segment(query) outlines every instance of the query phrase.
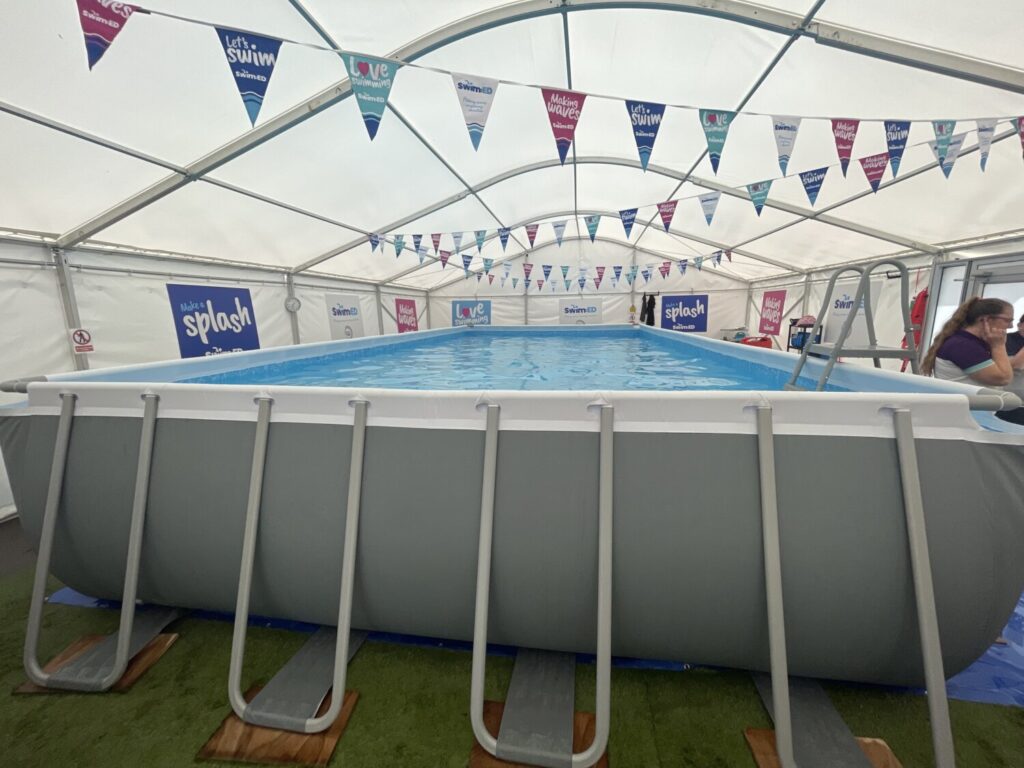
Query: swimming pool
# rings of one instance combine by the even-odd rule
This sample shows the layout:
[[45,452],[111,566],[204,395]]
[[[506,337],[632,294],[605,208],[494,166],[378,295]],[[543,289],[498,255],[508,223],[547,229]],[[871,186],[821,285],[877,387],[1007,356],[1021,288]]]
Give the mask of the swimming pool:
[[[261,412],[267,427],[250,610],[263,615],[327,624],[337,621],[349,471],[361,402],[367,404],[352,612],[353,627],[464,640],[473,636],[482,488],[489,459],[495,462],[489,639],[495,643],[593,653],[599,580],[598,509],[604,487],[614,508],[611,643],[616,655],[764,670],[769,662],[759,414],[769,409],[777,491],[786,642],[792,675],[919,686],[922,670],[893,412],[910,413],[920,474],[945,673],[952,675],[977,658],[1001,629],[1024,588],[1024,504],[1024,436],[982,427],[968,407],[974,388],[840,364],[833,379],[840,392],[778,392],[796,360],[791,355],[646,328],[505,329],[491,326],[320,344],[53,377],[28,385],[28,404],[0,411],[0,440],[24,528],[38,542],[64,394],[76,395],[53,552],[53,574],[77,590],[106,599],[120,597],[145,397],[158,397],[138,597],[159,604],[228,611],[235,607]],[[611,475],[601,472],[602,414],[611,420]],[[551,357],[545,339],[559,344],[557,375],[534,367],[533,356]],[[421,364],[436,353],[456,375],[447,382]],[[497,420],[496,456],[487,451],[488,415]],[[285,384],[296,367],[306,368],[307,385]],[[644,366],[654,371],[647,384],[635,377]]]

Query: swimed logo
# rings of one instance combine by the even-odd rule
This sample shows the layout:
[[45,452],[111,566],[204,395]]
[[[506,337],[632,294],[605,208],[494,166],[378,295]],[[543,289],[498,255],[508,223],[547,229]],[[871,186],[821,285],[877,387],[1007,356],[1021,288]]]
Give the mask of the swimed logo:
[[452,327],[483,325],[491,325],[491,300],[479,300],[477,301],[452,301]]
[[175,323],[180,353],[183,358],[260,348],[258,332],[249,289],[244,289],[168,284],[167,288]]
[[708,295],[662,296],[662,309],[661,328],[684,332],[706,332],[709,306]]

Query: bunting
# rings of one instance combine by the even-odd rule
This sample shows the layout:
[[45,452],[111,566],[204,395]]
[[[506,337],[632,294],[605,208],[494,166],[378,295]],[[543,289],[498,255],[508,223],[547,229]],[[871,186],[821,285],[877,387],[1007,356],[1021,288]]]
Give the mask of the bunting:
[[650,268],[646,267],[640,271],[640,273],[644,280],[645,284],[649,281],[652,273]]
[[512,286],[514,290],[515,288],[516,290],[519,279],[518,277],[513,277],[512,280]]
[[375,233],[370,233],[368,237],[371,245],[371,253],[375,252],[376,248],[378,247],[380,238],[379,234]]
[[439,254],[438,253],[442,235],[441,233],[432,233],[431,238],[435,255]]
[[617,283],[621,276],[622,270],[622,265],[614,265],[613,268],[613,273],[614,277],[613,282]]
[[440,261],[443,269],[445,268],[451,256],[451,251],[441,250],[440,253]]
[[948,149],[956,124],[956,120],[934,120],[932,123],[935,136],[936,151],[940,164],[945,164]]
[[1024,152],[1024,116],[1016,118],[1012,121],[1019,136],[1021,142],[1022,148],[1022,152]]
[[676,200],[671,200],[666,202],[658,203],[657,208],[664,226],[665,233],[669,231],[670,227],[678,201]]
[[980,166],[982,171],[985,171],[997,120],[993,118],[991,119],[980,119],[976,121],[977,129],[977,137],[980,159]]
[[419,252],[422,240],[423,234],[413,234],[412,237],[414,251]]
[[704,194],[699,196],[699,201],[707,223],[710,227],[715,212],[721,196],[721,192],[715,191],[710,193]]
[[489,285],[493,285],[493,280],[494,282],[495,276],[492,274],[488,274],[487,276],[489,284]]
[[483,265],[485,274],[489,274],[493,266],[493,258],[483,258]]
[[638,265],[632,264],[627,274],[627,280],[628,284],[632,286],[637,274],[638,269]]
[[528,262],[524,262],[523,267],[524,278],[529,279],[533,268],[533,264]]
[[[138,7],[130,4],[100,0],[77,0],[79,19],[83,34],[87,55],[88,66],[90,70],[95,66],[111,45]],[[222,32],[218,30],[218,37]]]
[[872,189],[873,192],[877,192],[883,175],[889,162],[889,155],[887,151],[883,153],[867,156],[859,159],[859,161]]
[[624,227],[626,239],[629,239],[631,235],[631,231],[638,211],[638,208],[619,210],[620,219]]
[[677,262],[677,267],[679,272],[681,276],[685,276],[687,265],[688,259],[682,259]]
[[586,94],[555,89],[543,88],[541,90],[561,163],[564,165],[568,151],[573,141],[575,131],[586,96]]
[[704,260],[704,256],[699,256],[694,258],[694,265],[698,271],[702,271],[702,264]]
[[507,278],[507,274],[506,276],[502,276],[500,279],[500,287],[504,289],[506,282]]
[[548,264],[546,264],[541,266],[545,281],[549,279],[552,268],[552,266]]
[[665,110],[665,104],[626,100],[625,105],[630,118],[642,169],[646,171],[653,148]]
[[594,279],[595,287],[598,291],[599,289],[604,276],[606,268],[605,266],[599,266],[595,267],[596,275]]
[[531,249],[534,245],[539,226],[538,224],[529,224],[525,226],[526,233]]
[[796,117],[775,116],[772,119],[779,163],[783,175],[787,175],[788,162],[790,161],[802,118]]
[[582,290],[585,286],[586,280],[587,279],[585,275],[581,273],[579,276],[577,281],[580,289]]
[[563,280],[567,278],[570,267],[565,265],[564,265],[560,267],[560,268]]
[[252,125],[254,126],[261,108],[274,69],[282,40],[249,33],[244,33],[218,27],[216,30],[238,90]]
[[945,158],[940,160],[939,153],[938,142],[933,141],[928,143],[947,180],[958,157],[967,133],[961,133],[951,136],[946,151]]
[[569,279],[564,279],[564,284],[566,292],[567,291],[569,291],[572,283],[573,282]]
[[507,245],[510,233],[510,228],[504,227],[498,229],[498,233],[499,239],[503,252],[505,252]]
[[884,122],[887,146],[894,179],[896,177],[899,167],[908,139],[910,127],[910,121],[896,121],[888,120]]
[[426,246],[421,245],[416,248],[416,253],[419,259],[419,263],[422,265],[424,261],[427,254],[426,251]]
[[859,126],[859,120],[843,119],[831,119],[835,143],[843,175],[846,177],[853,146],[855,141]]
[[716,175],[727,137],[730,125],[736,113],[728,111],[717,111],[705,109],[699,109],[699,116],[706,138],[709,157],[713,170]]
[[498,80],[484,77],[452,73],[453,82],[458,96],[464,119],[474,150],[478,149],[492,104],[499,84]]
[[766,201],[772,184],[772,180],[767,180],[746,185],[747,190],[758,216],[760,216],[761,211]]
[[477,273],[476,275],[476,279],[478,283],[480,283],[482,279],[483,276],[482,273]]
[[542,290],[545,280],[543,279],[538,279],[537,282],[536,280],[537,284],[538,291]]
[[807,196],[812,207],[814,206],[826,174],[828,170],[828,166],[818,169],[802,172],[799,175]]
[[553,228],[556,241],[559,247],[562,245],[563,238],[565,229],[567,224],[567,220],[559,220],[551,223]]
[[722,257],[723,255],[723,251],[719,250],[713,254],[713,266],[717,267],[721,265]]
[[503,263],[503,277],[506,278],[510,275],[511,267],[510,263]]
[[727,259],[730,264],[732,261],[732,253],[731,249],[726,249],[725,248],[724,253]]
[[467,278],[469,277],[469,268],[473,258],[472,254],[462,254],[462,260],[464,268],[465,273]]
[[671,261],[665,261],[658,268],[661,275],[663,279],[667,279],[671,268]]
[[478,248],[478,253],[482,253],[482,248],[486,238],[487,230],[475,230],[475,236],[476,244]]
[[588,215],[584,217],[587,230],[592,244],[595,240],[597,231],[601,216],[599,214],[595,215]]
[[397,71],[401,65],[379,58],[353,54],[344,54],[342,58],[347,70],[352,88],[368,133],[372,141],[376,136]]

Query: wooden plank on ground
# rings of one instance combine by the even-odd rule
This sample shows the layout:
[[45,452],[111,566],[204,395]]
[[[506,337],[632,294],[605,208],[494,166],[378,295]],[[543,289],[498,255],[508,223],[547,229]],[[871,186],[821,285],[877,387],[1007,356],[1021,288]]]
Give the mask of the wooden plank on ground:
[[[574,715],[573,738],[573,752],[581,752],[592,744],[596,728],[596,719],[593,713],[576,711]],[[468,768],[533,768],[528,766],[506,762],[492,756],[475,741],[470,756]],[[491,735],[497,737],[504,708],[504,702],[485,701],[483,716],[485,726]],[[608,768],[609,762],[607,750],[593,768]]]
[[[776,751],[774,730],[769,729],[746,729],[744,734],[758,768],[781,768]],[[868,758],[874,768],[902,768],[901,764],[885,741],[880,739],[856,737],[856,741]]]
[[[358,692],[346,691],[342,709],[335,723],[324,732],[313,734],[304,734],[250,725],[238,718],[233,712],[227,716],[218,729],[198,753],[196,759],[268,764],[322,766],[327,765],[346,727],[358,699]],[[318,711],[317,716],[322,715],[330,705],[332,694],[328,694]],[[253,686],[245,695],[246,701],[251,701],[263,686]]]

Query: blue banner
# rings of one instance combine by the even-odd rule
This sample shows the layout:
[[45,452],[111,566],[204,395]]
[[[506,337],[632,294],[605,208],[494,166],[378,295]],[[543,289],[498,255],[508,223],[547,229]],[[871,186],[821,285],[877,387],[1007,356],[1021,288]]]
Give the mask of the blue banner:
[[452,305],[452,323],[453,327],[491,324],[491,300],[453,300]]
[[397,71],[401,65],[397,63],[374,57],[351,54],[344,54],[342,58],[348,72],[353,93],[355,97],[371,141],[376,136]]
[[638,210],[637,208],[619,210],[621,220],[624,227],[626,237],[629,238],[631,234],[631,230],[635,221]]
[[626,100],[625,104],[630,117],[642,169],[646,171],[665,109],[665,104]]
[[662,311],[661,328],[683,332],[707,332],[708,300],[708,294],[699,295],[661,296],[661,303]]
[[810,203],[813,208],[821,188],[823,181],[828,170],[827,166],[818,169],[802,172],[799,175]]
[[884,122],[887,145],[894,179],[898,171],[899,167],[908,139],[910,127],[910,121],[892,121],[888,120]]
[[260,110],[274,69],[281,44],[281,40],[249,33],[244,33],[233,30],[216,28],[217,33],[234,79],[252,125],[256,122]]
[[166,284],[175,325],[181,357],[190,358],[237,351],[259,349],[260,345],[256,321],[249,289],[198,285]]

